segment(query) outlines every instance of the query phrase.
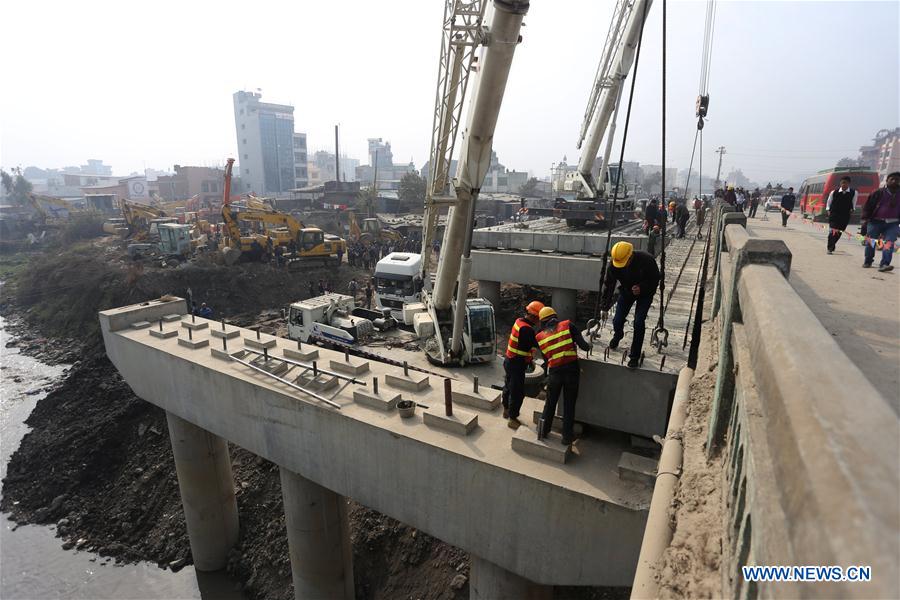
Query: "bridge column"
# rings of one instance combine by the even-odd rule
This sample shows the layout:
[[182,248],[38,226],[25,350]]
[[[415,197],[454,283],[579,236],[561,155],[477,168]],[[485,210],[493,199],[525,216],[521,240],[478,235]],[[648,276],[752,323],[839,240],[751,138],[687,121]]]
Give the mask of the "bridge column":
[[167,420],[181,497],[194,565],[198,571],[215,571],[226,567],[228,553],[237,541],[239,532],[237,507],[227,441],[167,411]]
[[484,280],[478,280],[478,295],[483,298],[489,301],[495,308],[499,307],[501,295],[500,290],[501,286],[500,282]]
[[282,467],[280,471],[285,516],[295,596],[298,600],[309,598],[354,599],[354,587],[351,545],[346,501],[342,496]]
[[551,296],[551,305],[558,315],[560,320],[569,319],[574,320],[577,306],[577,291],[572,289],[557,288],[553,288]]
[[470,554],[470,600],[550,600],[553,596],[553,587],[537,584],[481,558]]

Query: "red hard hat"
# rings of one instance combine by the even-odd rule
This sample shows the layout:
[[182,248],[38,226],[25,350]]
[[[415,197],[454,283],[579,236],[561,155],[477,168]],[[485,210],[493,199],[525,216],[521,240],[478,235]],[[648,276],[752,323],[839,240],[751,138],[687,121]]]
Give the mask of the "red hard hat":
[[531,301],[526,307],[526,312],[536,317],[539,317],[540,312],[544,307],[543,303],[539,301]]

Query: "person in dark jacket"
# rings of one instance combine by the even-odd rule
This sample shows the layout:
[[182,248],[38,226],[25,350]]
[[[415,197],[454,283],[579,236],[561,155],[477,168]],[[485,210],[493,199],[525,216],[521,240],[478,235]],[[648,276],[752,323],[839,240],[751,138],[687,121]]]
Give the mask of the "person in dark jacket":
[[611,250],[611,262],[605,278],[601,303],[601,317],[605,319],[612,304],[613,292],[618,281],[620,290],[613,322],[614,334],[609,343],[609,348],[616,349],[624,334],[624,322],[633,305],[636,304],[633,322],[634,332],[629,357],[628,368],[634,368],[638,366],[645,333],[645,322],[660,280],[660,272],[653,255],[642,251],[635,251],[632,244],[628,242],[617,242]]
[[851,180],[848,175],[841,178],[839,188],[830,192],[826,204],[826,213],[828,217],[829,227],[827,246],[827,253],[832,254],[835,249],[837,242],[841,237],[849,222],[852,211],[856,204],[857,198],[857,192],[850,187]]
[[724,195],[723,200],[726,203],[732,206],[736,206],[737,202],[737,196],[733,185],[729,185],[727,190]]
[[544,307],[542,302],[534,300],[526,305],[525,313],[515,321],[510,331],[503,364],[505,375],[502,393],[503,416],[507,421],[508,426],[513,429],[518,429],[521,425],[519,418],[521,408],[525,394],[525,380],[528,367],[533,361],[533,350],[538,347],[535,329],[540,325],[540,312]]
[[536,334],[536,341],[545,361],[548,372],[547,394],[542,416],[542,429],[540,433],[542,438],[549,436],[560,395],[563,394],[563,413],[562,444],[568,446],[574,442],[574,419],[575,405],[578,394],[580,375],[577,347],[586,352],[592,348],[584,339],[579,330],[570,320],[560,321],[553,307],[545,306],[540,312],[541,331]]
[[860,233],[866,236],[865,243],[865,259],[863,267],[867,268],[871,267],[874,260],[875,248],[878,238],[882,238],[883,248],[879,271],[886,272],[893,270],[891,261],[900,228],[900,172],[892,172],[886,177],[885,186],[877,190],[870,195],[862,211]]
[[782,222],[782,226],[786,228],[787,221],[795,206],[796,202],[796,198],[793,192],[793,187],[789,187],[787,194],[783,195],[780,203]]
[[678,203],[675,209],[675,220],[677,227],[677,238],[685,238],[686,227],[690,217],[690,213],[685,203]]

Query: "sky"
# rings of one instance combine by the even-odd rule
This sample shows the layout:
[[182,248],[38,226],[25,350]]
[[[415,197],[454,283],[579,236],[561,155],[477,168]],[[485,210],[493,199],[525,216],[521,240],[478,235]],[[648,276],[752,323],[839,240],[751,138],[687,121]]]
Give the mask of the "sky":
[[[341,126],[341,151],[366,163],[366,138],[381,137],[391,142],[396,162],[423,164],[429,152],[443,8],[442,0],[249,2],[161,1],[148,4],[92,0],[76,2],[6,2],[0,52],[6,59],[0,105],[0,165],[54,167],[83,164],[87,158],[101,158],[121,176],[148,168],[171,170],[173,165],[215,165],[236,154],[232,93],[260,88],[265,101],[295,105],[295,130],[308,133],[308,150],[333,149],[333,125]],[[880,129],[900,126],[900,1],[718,1],[709,86],[711,99],[702,155],[704,174],[714,174],[717,146],[725,146],[722,175],[737,167],[757,182],[795,181],[857,152]],[[533,0],[514,60],[495,135],[494,148],[506,167],[546,177],[553,163],[577,161],[576,139],[609,24],[613,0]],[[666,166],[688,167],[696,128],[694,106],[698,88],[706,1],[668,0]],[[662,0],[656,0],[650,9],[638,71],[625,159],[648,164],[661,164]],[[613,153],[618,156],[624,108]]]

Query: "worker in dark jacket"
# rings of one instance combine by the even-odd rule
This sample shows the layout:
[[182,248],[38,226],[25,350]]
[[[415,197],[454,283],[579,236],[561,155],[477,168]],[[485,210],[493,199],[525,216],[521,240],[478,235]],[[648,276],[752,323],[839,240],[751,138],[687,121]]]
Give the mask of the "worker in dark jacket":
[[737,202],[737,196],[734,189],[734,185],[729,185],[727,190],[724,195],[723,200],[726,203],[732,206],[736,206]]
[[616,349],[624,334],[624,322],[633,305],[636,304],[634,319],[634,333],[629,355],[628,368],[634,368],[638,366],[645,333],[645,322],[660,279],[660,272],[653,256],[643,251],[635,251],[632,244],[628,242],[618,242],[611,248],[611,263],[607,271],[603,287],[603,296],[601,300],[601,317],[605,319],[611,306],[615,284],[619,283],[620,291],[613,320],[614,334],[609,343],[609,348]]
[[563,394],[563,424],[562,443],[569,446],[574,440],[574,410],[579,388],[580,372],[576,347],[587,352],[591,347],[584,339],[577,327],[569,320],[560,321],[553,307],[543,307],[539,313],[542,329],[536,336],[537,343],[544,358],[548,374],[547,395],[542,415],[543,428],[540,433],[542,438],[549,435],[560,395]]
[[685,203],[678,203],[675,209],[675,220],[677,227],[677,238],[685,238],[686,227],[690,217],[690,213]]
[[860,233],[865,236],[865,261],[862,267],[867,268],[872,266],[875,254],[875,245],[880,236],[882,240],[883,248],[879,271],[886,272],[893,270],[891,262],[900,228],[900,172],[892,172],[886,177],[885,186],[872,193],[867,200],[862,212]]
[[508,426],[513,429],[517,429],[521,424],[519,417],[520,411],[525,395],[525,379],[527,368],[533,361],[532,351],[537,347],[535,329],[540,323],[540,312],[545,306],[539,301],[532,301],[527,305],[524,316],[517,319],[511,328],[503,365],[505,373],[504,384],[502,394],[503,416],[508,419]]
[[829,227],[827,246],[827,253],[832,254],[835,249],[837,242],[841,237],[849,222],[851,214],[856,204],[858,192],[850,187],[851,180],[848,175],[841,178],[839,188],[830,192],[826,204],[826,213],[828,217]]
[[795,206],[796,202],[796,198],[793,192],[793,187],[789,187],[787,194],[783,195],[780,203],[782,222],[782,226],[786,228],[787,221]]

